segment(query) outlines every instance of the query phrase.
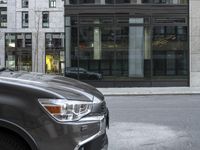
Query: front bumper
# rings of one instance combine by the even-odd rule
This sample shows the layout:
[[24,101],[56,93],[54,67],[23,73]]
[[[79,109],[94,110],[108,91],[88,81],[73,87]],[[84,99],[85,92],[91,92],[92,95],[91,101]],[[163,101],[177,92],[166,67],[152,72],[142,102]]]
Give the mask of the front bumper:
[[77,146],[76,146],[74,150],[78,150],[86,144],[96,139],[105,134],[106,134],[106,128],[108,123],[106,123],[110,120],[106,120],[108,119],[104,116],[97,116],[93,117],[87,117],[80,120],[80,122],[99,122],[99,131],[95,134],[82,141],[79,141]]
[[49,116],[45,115],[39,117],[38,116],[37,121],[33,122],[36,123],[38,127],[34,129],[31,129],[25,128],[30,134],[35,141],[36,145],[37,143],[38,150],[72,150],[107,150],[107,148],[103,148],[108,146],[108,142],[106,132],[106,127],[108,127],[109,123],[109,113],[107,108],[106,108],[104,113],[97,113],[99,114],[92,113],[88,116],[86,116],[80,120],[75,122],[61,123],[54,121],[56,120],[49,119]]

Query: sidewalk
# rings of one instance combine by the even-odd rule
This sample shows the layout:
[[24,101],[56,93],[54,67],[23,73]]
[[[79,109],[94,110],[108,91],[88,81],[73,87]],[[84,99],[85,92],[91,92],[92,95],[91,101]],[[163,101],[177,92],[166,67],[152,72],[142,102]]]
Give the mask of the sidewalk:
[[148,88],[98,88],[98,90],[102,92],[105,96],[126,96],[137,95],[135,96],[144,95],[185,95],[196,94],[200,94],[200,87],[150,87]]

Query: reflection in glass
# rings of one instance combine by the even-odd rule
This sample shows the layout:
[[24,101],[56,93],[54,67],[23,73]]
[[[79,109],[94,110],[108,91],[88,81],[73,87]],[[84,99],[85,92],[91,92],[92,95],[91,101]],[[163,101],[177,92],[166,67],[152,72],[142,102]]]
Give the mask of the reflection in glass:
[[[72,37],[70,42],[71,44],[71,67],[79,68],[84,68],[89,72],[93,72],[101,74],[104,80],[121,81],[125,81],[159,79],[183,78],[186,78],[188,74],[187,58],[188,52],[188,30],[187,26],[173,26],[166,23],[165,27],[158,22],[153,25],[150,25],[151,21],[156,19],[133,17],[130,18],[125,15],[123,16],[116,15],[118,16],[80,16],[76,18],[77,23],[71,24],[70,32]],[[86,80],[95,80],[87,78]]]
[[103,27],[102,30],[102,39],[101,37],[102,41],[102,48],[115,48],[115,43],[114,45],[115,40],[115,36],[114,29],[113,27]]
[[116,30],[116,36],[115,34],[116,42],[116,48],[128,48],[128,44],[129,34],[129,27],[117,27]]
[[156,26],[155,28],[154,26],[153,43],[152,42],[153,50],[153,69],[154,67],[153,74],[155,76],[186,76],[187,74],[187,52],[188,48],[187,35],[187,27],[183,26]]
[[79,45],[80,49],[89,48],[93,48],[94,46],[94,38],[93,40],[94,36],[94,28],[92,27],[87,26],[85,27],[80,27],[80,38]]

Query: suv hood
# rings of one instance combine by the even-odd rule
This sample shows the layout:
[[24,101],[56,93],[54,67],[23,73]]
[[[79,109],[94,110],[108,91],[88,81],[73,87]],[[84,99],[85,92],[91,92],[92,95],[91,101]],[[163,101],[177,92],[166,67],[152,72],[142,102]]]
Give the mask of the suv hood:
[[13,80],[15,80],[15,82],[25,84],[31,85],[43,88],[56,93],[64,97],[69,100],[89,101],[93,101],[94,97],[98,98],[98,99],[103,101],[104,100],[104,96],[95,88],[85,83],[72,79],[60,76],[50,75],[48,75],[40,73],[17,72],[3,71],[4,72],[0,72],[0,79],[12,81]]

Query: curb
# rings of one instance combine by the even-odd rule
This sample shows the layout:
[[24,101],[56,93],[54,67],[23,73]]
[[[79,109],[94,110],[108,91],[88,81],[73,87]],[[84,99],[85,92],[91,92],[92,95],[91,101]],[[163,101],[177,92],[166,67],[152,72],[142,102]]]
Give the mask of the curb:
[[154,88],[98,88],[99,91],[103,93],[104,96],[139,96],[162,95],[200,95],[200,87],[166,87],[159,87]]

